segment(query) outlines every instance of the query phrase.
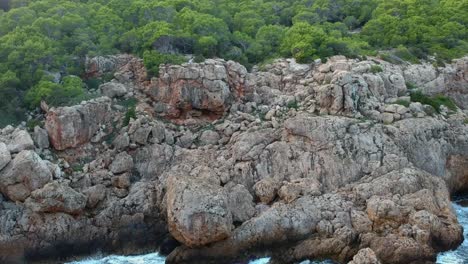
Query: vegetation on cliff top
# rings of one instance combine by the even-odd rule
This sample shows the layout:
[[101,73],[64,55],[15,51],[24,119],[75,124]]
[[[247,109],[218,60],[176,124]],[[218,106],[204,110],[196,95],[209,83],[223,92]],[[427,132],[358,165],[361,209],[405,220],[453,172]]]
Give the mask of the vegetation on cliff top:
[[[429,55],[444,61],[464,54],[468,49],[468,2],[456,0],[290,0],[245,0],[241,1],[225,0],[136,0],[132,1],[116,0],[73,1],[69,0],[11,0],[8,7],[1,6],[6,11],[0,10],[0,95],[0,114],[2,123],[13,121],[21,116],[21,106],[35,106],[42,98],[54,103],[51,98],[60,93],[61,101],[81,96],[83,87],[76,83],[71,86],[63,77],[71,75],[82,76],[84,57],[127,52],[142,56],[152,72],[157,72],[159,62],[177,62],[181,59],[177,54],[195,54],[197,60],[215,56],[238,61],[248,66],[276,57],[295,57],[300,63],[337,54],[352,56],[374,54],[378,50],[388,50],[393,52],[389,58],[397,56],[408,61],[416,61]],[[62,77],[59,83],[52,77],[58,72]]]

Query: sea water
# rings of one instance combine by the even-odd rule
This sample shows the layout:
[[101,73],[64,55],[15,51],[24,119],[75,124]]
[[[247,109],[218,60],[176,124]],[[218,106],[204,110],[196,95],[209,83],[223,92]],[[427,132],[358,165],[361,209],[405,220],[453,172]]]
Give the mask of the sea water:
[[456,250],[445,252],[438,255],[437,264],[468,264],[468,197],[466,196],[461,198],[455,198],[454,201],[453,206],[456,211],[459,223],[463,226],[464,230],[464,236],[465,240]]

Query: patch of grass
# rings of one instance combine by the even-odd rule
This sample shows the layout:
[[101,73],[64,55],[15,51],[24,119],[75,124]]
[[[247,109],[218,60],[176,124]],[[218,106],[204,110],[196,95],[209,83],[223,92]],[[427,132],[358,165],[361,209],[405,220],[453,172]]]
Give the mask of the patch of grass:
[[372,65],[370,69],[370,72],[374,74],[378,73],[383,72],[383,70],[381,66],[377,65]]
[[406,82],[406,85],[407,89],[412,90],[416,89],[417,87],[414,83],[408,82]]
[[467,117],[464,121],[464,124],[468,125],[468,119]]
[[200,132],[208,131],[209,130],[213,131],[215,130],[215,126],[214,125],[210,123],[211,124],[208,124],[204,126],[200,129]]
[[82,172],[83,170],[84,165],[83,165],[79,163],[75,164],[74,163],[71,167],[72,171],[77,172]]
[[35,126],[41,126],[42,124],[43,123],[39,120],[35,119],[30,119],[32,120],[27,121],[26,126],[29,131],[33,131]]
[[136,107],[134,106],[128,108],[123,121],[123,126],[128,126],[131,118],[136,119]]
[[297,101],[295,100],[296,101],[292,101],[287,104],[287,107],[290,109],[296,109],[296,111],[299,107],[299,105]]
[[420,103],[432,106],[439,114],[440,112],[442,104],[443,105],[447,107],[449,109],[455,112],[457,108],[454,102],[448,97],[442,95],[438,95],[431,97],[425,95],[420,91],[416,91],[411,93],[411,101],[416,102],[420,102]]
[[120,105],[127,108],[135,107],[138,101],[136,98],[128,98],[130,99],[126,99],[118,102],[118,105]]
[[410,105],[410,102],[409,101],[398,99],[400,100],[398,100],[394,103],[400,105],[407,107],[411,106]]

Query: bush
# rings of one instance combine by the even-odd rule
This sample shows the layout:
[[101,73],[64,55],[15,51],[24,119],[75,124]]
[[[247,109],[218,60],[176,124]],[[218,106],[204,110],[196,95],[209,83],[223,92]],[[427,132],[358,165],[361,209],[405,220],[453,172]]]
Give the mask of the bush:
[[407,107],[408,107],[410,106],[410,102],[405,100],[400,100],[402,99],[398,100],[394,103],[400,105]]
[[383,72],[383,70],[381,66],[377,65],[372,65],[370,69],[371,73],[375,74],[378,73]]
[[37,107],[43,99],[45,101],[50,105],[53,106],[61,106],[74,104],[78,103],[83,100],[90,99],[86,95],[84,89],[84,84],[80,78],[76,76],[68,76],[63,78],[61,85],[48,80],[42,80],[35,86],[26,94],[26,101],[31,108]]
[[136,107],[134,106],[128,108],[123,121],[123,126],[128,126],[131,118],[136,119]]
[[431,97],[425,95],[420,91],[416,91],[412,93],[411,94],[411,101],[416,102],[420,102],[420,103],[432,106],[439,114],[440,112],[442,104],[443,105],[447,107],[449,109],[455,112],[457,108],[455,104],[451,99],[447,97],[442,95],[438,95]]
[[289,109],[296,109],[296,111],[299,107],[298,102],[296,101],[292,101],[288,103],[287,106]]
[[26,122],[26,126],[29,131],[34,131],[34,128],[37,126],[41,126],[42,124],[43,123],[39,120],[35,119],[30,119],[30,120]]
[[175,54],[165,54],[155,51],[150,51],[148,50],[143,53],[143,56],[144,64],[150,76],[158,76],[159,74],[159,66],[162,64],[181,64],[185,62],[186,62],[186,58],[183,56]]
[[416,89],[418,87],[416,85],[410,82],[406,82],[406,85],[407,89],[412,90],[412,89]]

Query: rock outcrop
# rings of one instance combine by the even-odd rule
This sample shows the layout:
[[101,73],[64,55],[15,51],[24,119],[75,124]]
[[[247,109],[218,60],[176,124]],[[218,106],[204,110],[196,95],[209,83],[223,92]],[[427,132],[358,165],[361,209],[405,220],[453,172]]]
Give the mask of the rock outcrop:
[[35,212],[48,213],[53,213],[62,212],[70,214],[79,214],[83,210],[86,205],[87,200],[86,196],[63,184],[60,184],[56,182],[53,182],[46,185],[42,188],[34,191],[31,193],[31,197],[25,201],[25,206]]
[[149,85],[143,91],[157,103],[155,111],[171,119],[188,119],[192,117],[197,117],[206,116],[212,120],[220,117],[228,110],[233,102],[237,100],[247,92],[245,84],[245,79],[247,71],[244,67],[236,63],[217,60],[208,60],[203,63],[197,64],[169,65],[160,67],[159,78],[153,79]]
[[85,143],[89,142],[96,132],[98,132],[101,126],[106,124],[112,119],[111,108],[110,110],[111,101],[106,97],[95,99],[82,104],[70,107],[54,108],[50,109],[47,114],[45,127],[49,135],[51,143],[56,150],[63,150],[69,148],[73,148]]
[[166,237],[172,246],[162,246],[169,254],[166,263],[228,263],[243,260],[249,253],[273,247],[272,263],[296,263],[307,259],[330,258],[340,263],[432,263],[438,252],[454,248],[463,240],[463,233],[450,203],[450,193],[468,189],[468,113],[460,109],[436,112],[429,106],[411,100],[406,83],[412,82],[429,95],[436,91],[452,97],[463,108],[459,95],[450,92],[453,87],[467,87],[463,70],[463,59],[435,72],[429,65],[395,65],[373,58],[363,61],[332,57],[326,63],[300,64],[290,59],[282,59],[248,72],[240,64],[219,59],[175,66],[162,65],[159,77],[148,80],[141,60],[133,57],[107,67],[96,58],[93,73],[115,72],[113,83],[126,87],[125,99],[133,95],[137,101],[135,116],[124,117],[125,108],[115,99],[101,98],[72,107],[52,108],[47,114],[46,127],[53,149],[48,149],[36,139],[37,155],[29,144],[17,154],[8,147],[11,137],[23,130],[7,127],[0,132],[0,255],[13,245],[20,249],[16,254],[27,259],[61,257],[57,251],[78,254],[100,247],[104,250],[133,252],[137,249],[154,248]]
[[85,64],[85,72],[88,78],[92,77],[93,78],[100,77],[105,74],[112,74],[119,69],[125,65],[135,57],[125,54],[120,55],[110,56],[100,56],[91,58],[87,57]]
[[18,201],[22,202],[34,191],[41,188],[46,184],[52,180],[52,174],[46,162],[45,162],[33,151],[23,150],[2,170],[0,172],[0,190],[4,195],[13,201]]
[[229,202],[227,192],[221,187],[208,181],[200,181],[188,178],[181,179],[175,176],[168,179],[167,204],[168,227],[171,233],[176,239],[190,247],[198,247],[229,238],[232,228],[232,214],[228,208]]

